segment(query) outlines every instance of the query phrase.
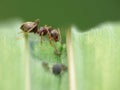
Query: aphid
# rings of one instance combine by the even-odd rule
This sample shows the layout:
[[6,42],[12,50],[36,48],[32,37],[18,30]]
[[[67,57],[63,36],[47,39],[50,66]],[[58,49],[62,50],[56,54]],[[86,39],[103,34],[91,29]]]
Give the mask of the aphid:
[[49,69],[49,66],[47,62],[42,62],[42,68],[43,66],[44,70],[49,71],[50,67]]
[[39,19],[38,19],[36,20],[34,21],[36,22],[26,22],[21,25],[20,29],[23,30],[23,31],[28,33],[29,32],[37,33],[38,29]]
[[52,71],[54,75],[59,75],[68,69],[67,68],[65,65],[61,64],[55,64],[54,66],[53,64]]

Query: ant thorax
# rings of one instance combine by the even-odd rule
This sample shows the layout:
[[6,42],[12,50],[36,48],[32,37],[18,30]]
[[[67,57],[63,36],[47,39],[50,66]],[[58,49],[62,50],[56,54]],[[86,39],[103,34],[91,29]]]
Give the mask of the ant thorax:
[[50,33],[52,29],[51,28],[47,26],[42,26],[44,27],[40,27],[39,31],[38,29],[38,34],[41,36],[43,36]]
[[48,32],[46,28],[45,27],[41,27],[38,32],[40,36],[43,36],[47,34]]

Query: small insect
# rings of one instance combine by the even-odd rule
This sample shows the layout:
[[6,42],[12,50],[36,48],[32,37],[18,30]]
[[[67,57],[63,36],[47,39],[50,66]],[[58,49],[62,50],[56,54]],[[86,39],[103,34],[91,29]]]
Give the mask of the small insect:
[[63,72],[67,70],[67,67],[65,65],[61,64],[55,64],[54,66],[53,64],[52,71],[54,75],[59,75],[63,73]]
[[38,25],[40,21],[39,19],[35,20],[34,22],[26,22],[22,24],[20,28],[23,32],[30,33],[35,33],[39,35],[41,40],[41,45],[44,39],[44,35],[45,37],[47,34],[50,43],[51,45],[52,46],[53,46],[55,50],[55,54],[59,56],[61,55],[60,51],[56,48],[55,42],[58,42],[58,40],[61,44],[61,34],[59,29],[54,29],[50,26],[45,25],[45,26],[39,28]]
[[42,68],[43,66],[44,70],[49,71],[50,70],[49,66],[47,62],[42,62]]
[[63,64],[58,63],[53,65],[51,68],[47,62],[42,62],[42,67],[43,67],[45,71],[51,72],[55,75],[60,75],[66,71],[67,71],[67,66],[66,66]]
[[38,29],[39,19],[38,19],[33,22],[26,22],[21,25],[20,29],[25,32],[29,33],[30,32],[37,33]]

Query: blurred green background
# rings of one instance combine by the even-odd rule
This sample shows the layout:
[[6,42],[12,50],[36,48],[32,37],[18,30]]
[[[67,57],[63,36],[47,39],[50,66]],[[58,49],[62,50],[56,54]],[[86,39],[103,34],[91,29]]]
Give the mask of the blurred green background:
[[25,20],[35,20],[36,18],[40,18],[41,22],[41,25],[47,24],[55,27],[59,27],[63,26],[64,27],[73,24],[77,25],[79,28],[84,29],[84,30],[92,27],[100,23],[108,21],[119,21],[120,19],[120,0],[0,0],[0,20],[6,20],[10,18],[19,18]]
[[[40,24],[43,25],[47,24],[52,26],[56,28],[56,27],[60,27],[60,29],[71,25],[74,24],[83,30],[86,30],[95,26],[101,23],[111,21],[120,21],[120,0],[0,0],[0,23],[4,21],[8,21],[15,18],[20,19],[26,21],[33,21],[38,18],[41,20]],[[20,42],[20,40],[16,40],[16,32],[15,32],[20,26],[21,25],[19,21],[17,23],[17,21],[13,23],[5,23],[5,25],[0,24],[0,41],[1,45],[0,50],[0,81],[0,90],[23,90],[24,86],[25,70],[26,66],[24,60],[25,62],[24,50],[22,52],[22,48],[24,49],[21,44],[21,48],[17,42],[15,41]],[[117,81],[119,82],[119,76],[116,71],[119,71],[119,64],[116,60],[117,63],[111,65],[111,63],[116,57],[119,53],[116,54],[116,49],[119,52],[119,48],[116,47],[119,43],[115,40],[119,40],[119,33],[115,37],[116,38],[111,38],[107,36],[111,35],[114,37],[114,34],[115,33],[107,33],[107,31],[104,35],[100,37],[100,42],[103,38],[103,41],[109,41],[107,45],[107,42],[101,46],[104,49],[99,49],[99,40],[98,42],[98,48],[93,50],[99,50],[103,50],[103,52],[105,47],[106,52],[104,57],[96,59],[90,60],[95,60],[104,61],[102,66],[98,63],[94,65],[94,62],[90,62],[93,63],[92,68],[89,68],[90,65],[88,63],[88,67],[85,67],[86,72],[84,72],[87,77],[87,80],[90,81],[92,80],[95,83],[90,83],[90,85],[101,85],[102,81],[103,80],[103,89],[107,90],[106,88],[112,87],[112,83],[113,83],[113,87],[118,86],[115,88],[119,88]],[[39,88],[39,82],[42,82],[39,73],[38,75],[40,68],[39,69],[41,63],[36,62],[36,63],[31,64],[31,67],[35,67],[30,71],[34,71],[32,75],[32,80],[36,80],[38,81],[33,81],[34,84],[32,88]],[[84,57],[87,59],[85,60],[89,59],[90,55],[94,56],[94,51],[91,55],[89,52],[91,48],[83,46],[86,48],[82,48],[88,57]],[[99,34],[94,34],[97,35],[95,39],[97,38],[99,39],[99,35],[102,35],[101,33]],[[96,74],[95,72],[95,77],[94,79],[93,71],[97,72]],[[114,70],[113,66],[117,66],[117,69]],[[52,84],[48,84],[52,87],[56,82]],[[108,55],[108,60],[103,60],[107,57]],[[100,78],[103,76],[100,74],[104,74],[103,79]],[[94,68],[94,66],[98,64],[99,65]],[[115,41],[116,41],[114,44],[111,43]],[[82,67],[82,63],[81,65],[78,67]],[[44,76],[44,73],[40,75]],[[112,88],[108,90],[114,90]],[[116,76],[114,77],[111,79],[112,76]],[[81,82],[82,82],[84,78],[80,81]],[[113,50],[114,48],[116,46],[115,50]],[[111,69],[112,71],[114,73],[111,73]],[[92,77],[94,80],[90,79]],[[94,46],[91,43],[92,47]],[[106,62],[109,61],[113,60],[110,62]],[[107,37],[106,39],[103,37]],[[110,41],[110,45],[108,45],[109,43]],[[88,69],[92,69],[91,71]],[[107,76],[108,74],[108,78],[106,78]],[[65,79],[65,81],[69,81],[67,80]],[[97,83],[97,79],[99,79],[98,81]],[[89,86],[93,88],[95,87]],[[87,61],[83,61],[86,62],[87,64]],[[67,84],[62,83],[65,85]],[[107,30],[110,28],[106,29]],[[64,38],[65,40],[65,35]],[[100,79],[100,84],[99,82]],[[84,45],[84,41],[83,44]]]

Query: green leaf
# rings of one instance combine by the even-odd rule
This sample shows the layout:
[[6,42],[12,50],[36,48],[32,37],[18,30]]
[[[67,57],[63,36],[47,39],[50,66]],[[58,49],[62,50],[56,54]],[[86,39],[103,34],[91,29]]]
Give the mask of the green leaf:
[[18,41],[16,37],[17,31],[18,30],[20,23],[21,25],[21,21],[17,20],[13,20],[15,21],[10,21],[2,23],[0,23],[0,90],[24,90],[25,80],[23,79],[25,79],[24,75],[25,73],[24,69],[25,67],[23,53],[23,45],[22,41],[20,44],[19,39]]
[[120,88],[120,84],[119,86],[120,80],[120,23],[105,23],[103,24],[98,26],[86,32],[78,32],[78,30],[74,27],[71,28],[71,32],[70,29],[67,34],[67,52],[68,56],[69,74],[69,80],[71,84],[70,85],[71,89],[69,90],[119,90]]

